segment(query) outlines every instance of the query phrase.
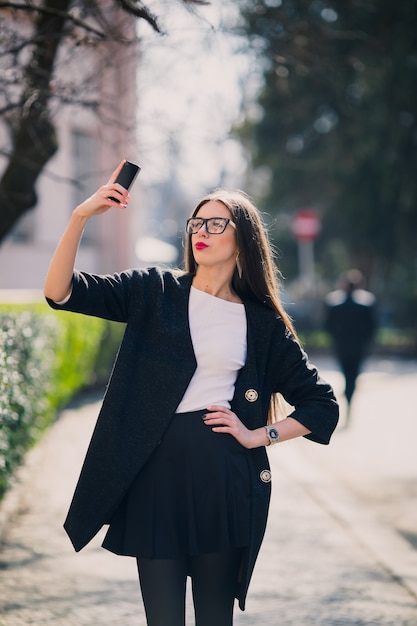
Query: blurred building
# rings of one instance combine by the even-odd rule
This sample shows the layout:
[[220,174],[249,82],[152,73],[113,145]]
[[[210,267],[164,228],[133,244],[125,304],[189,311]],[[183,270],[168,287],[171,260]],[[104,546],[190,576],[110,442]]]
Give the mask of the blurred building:
[[[68,90],[63,99],[58,93],[52,112],[57,128],[59,148],[55,156],[47,165],[37,184],[38,201],[36,206],[23,217],[9,236],[0,246],[0,289],[38,289],[42,287],[50,259],[74,207],[106,181],[122,157],[138,162],[136,143],[136,112],[137,106],[136,79],[138,52],[135,44],[125,45],[111,41],[89,47],[74,46],[72,42],[60,50],[60,58],[56,67],[57,89]],[[135,265],[135,245],[140,232],[140,213],[137,208],[137,187],[132,190],[132,200],[128,210],[112,210],[88,223],[79,252],[77,264],[82,269],[100,273],[115,271]],[[111,22],[121,28],[126,38],[135,40],[135,19],[113,8],[114,14],[108,13]],[[5,156],[8,150],[6,129],[0,127],[0,153]],[[84,104],[67,104],[73,88],[73,99]],[[5,157],[0,156],[0,174],[6,164]]]

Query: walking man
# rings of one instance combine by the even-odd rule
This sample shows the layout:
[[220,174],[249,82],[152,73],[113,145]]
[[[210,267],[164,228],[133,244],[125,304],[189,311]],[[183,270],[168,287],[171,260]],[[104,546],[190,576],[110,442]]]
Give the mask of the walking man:
[[334,352],[345,378],[345,395],[348,405],[348,417],[351,402],[355,389],[356,381],[364,361],[369,351],[370,345],[376,329],[376,323],[375,298],[373,294],[361,288],[363,281],[363,275],[357,270],[350,270],[341,278],[341,288],[328,294],[325,300],[326,308],[325,330],[332,336]]

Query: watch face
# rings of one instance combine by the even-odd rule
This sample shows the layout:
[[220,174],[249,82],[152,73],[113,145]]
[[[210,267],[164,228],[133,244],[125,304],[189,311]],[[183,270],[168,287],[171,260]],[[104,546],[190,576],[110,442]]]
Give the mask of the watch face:
[[274,440],[278,439],[279,437],[278,431],[275,429],[270,429],[269,432],[269,437]]

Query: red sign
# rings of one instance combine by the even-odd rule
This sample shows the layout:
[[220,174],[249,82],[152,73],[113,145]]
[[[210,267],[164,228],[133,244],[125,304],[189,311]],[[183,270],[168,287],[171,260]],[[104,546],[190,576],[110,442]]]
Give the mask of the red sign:
[[292,230],[296,238],[300,241],[313,241],[318,235],[321,229],[321,224],[320,219],[316,212],[310,209],[304,209],[298,211],[295,215],[292,224]]

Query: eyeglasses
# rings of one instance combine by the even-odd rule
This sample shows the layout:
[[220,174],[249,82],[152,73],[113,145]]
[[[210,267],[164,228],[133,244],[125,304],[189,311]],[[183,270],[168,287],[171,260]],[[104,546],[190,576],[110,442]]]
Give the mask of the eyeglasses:
[[196,217],[192,217],[187,220],[186,225],[186,232],[189,234],[195,234],[199,232],[203,225],[205,225],[206,229],[209,234],[222,234],[225,230],[228,224],[232,225],[236,230],[236,225],[228,218],[220,217],[204,218]]

